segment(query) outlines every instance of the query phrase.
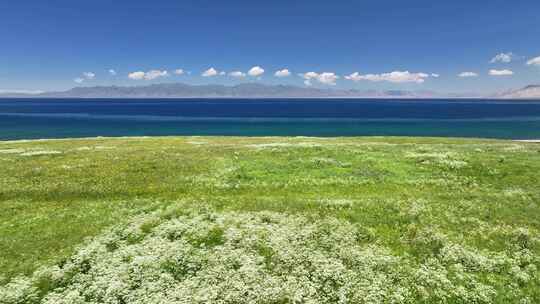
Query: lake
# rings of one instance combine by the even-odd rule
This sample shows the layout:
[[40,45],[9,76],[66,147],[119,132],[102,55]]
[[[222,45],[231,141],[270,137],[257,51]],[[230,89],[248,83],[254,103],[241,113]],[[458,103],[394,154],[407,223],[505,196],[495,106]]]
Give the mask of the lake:
[[7,99],[0,99],[0,140],[48,138],[64,138],[106,136],[216,135],[241,136],[432,136],[516,139],[540,139],[540,101],[459,100],[443,99],[434,100],[329,99]]

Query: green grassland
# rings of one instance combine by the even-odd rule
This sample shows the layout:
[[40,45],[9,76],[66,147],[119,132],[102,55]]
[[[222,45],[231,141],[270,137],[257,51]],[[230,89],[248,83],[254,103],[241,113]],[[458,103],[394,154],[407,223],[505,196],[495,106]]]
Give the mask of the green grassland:
[[[199,268],[194,270],[177,261],[159,260],[159,267],[152,269],[167,286],[177,284],[174,296],[188,302],[213,303],[209,290],[224,303],[275,303],[359,302],[374,303],[540,303],[540,144],[490,140],[374,137],[358,138],[317,138],[153,137],[149,138],[109,138],[0,142],[0,287],[0,303],[149,303],[172,302],[173,295],[146,289],[144,297],[111,292],[104,295],[96,292],[98,279],[123,281],[121,274],[104,275],[107,265],[133,264],[133,257],[153,254],[156,258],[192,248],[184,257],[198,257]],[[141,290],[142,282],[122,290]],[[234,281],[229,281],[215,279],[218,272]],[[240,280],[247,290],[232,288]],[[82,268],[81,256],[89,257]],[[172,231],[185,231],[178,238]],[[115,255],[103,254],[105,247]],[[295,265],[310,261],[300,269]],[[229,258],[234,260],[227,269]]]

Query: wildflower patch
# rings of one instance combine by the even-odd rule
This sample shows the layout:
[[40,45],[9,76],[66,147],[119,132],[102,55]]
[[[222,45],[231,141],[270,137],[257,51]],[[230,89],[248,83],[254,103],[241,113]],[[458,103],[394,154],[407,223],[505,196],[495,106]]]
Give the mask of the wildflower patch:
[[[271,212],[200,212],[181,210],[170,210],[136,217],[126,225],[112,229],[80,248],[71,258],[58,265],[40,269],[30,278],[17,278],[0,288],[1,304],[28,303],[245,303],[414,303],[420,301],[426,303],[454,302],[465,303],[490,303],[496,297],[497,277],[525,284],[535,279],[536,269],[531,257],[525,250],[511,256],[501,253],[492,255],[449,242],[445,236],[429,231],[420,231],[412,235],[409,242],[415,246],[427,247],[434,251],[428,258],[418,261],[397,255],[363,235],[364,231],[361,227],[332,217],[318,218]],[[523,299],[518,285],[511,285],[513,297]]]

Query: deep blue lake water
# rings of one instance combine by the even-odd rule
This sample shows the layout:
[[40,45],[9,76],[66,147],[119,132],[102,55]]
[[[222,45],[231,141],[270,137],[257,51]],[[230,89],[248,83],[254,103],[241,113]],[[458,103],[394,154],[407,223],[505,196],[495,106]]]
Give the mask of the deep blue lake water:
[[277,136],[350,136],[377,135],[476,137],[518,139],[540,139],[540,101],[444,100],[317,99],[292,99],[288,100],[262,99],[79,99],[0,99],[0,140],[19,139],[113,136],[192,135]]

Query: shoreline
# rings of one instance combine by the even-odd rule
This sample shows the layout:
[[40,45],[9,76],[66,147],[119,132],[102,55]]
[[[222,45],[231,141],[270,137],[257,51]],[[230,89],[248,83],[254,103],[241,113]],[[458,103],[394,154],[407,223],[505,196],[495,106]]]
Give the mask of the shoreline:
[[221,138],[263,138],[267,139],[272,138],[296,138],[319,139],[326,139],[330,138],[337,139],[361,139],[374,138],[378,139],[385,138],[397,139],[395,138],[410,139],[418,138],[425,139],[432,139],[465,140],[469,140],[473,141],[477,140],[484,141],[504,141],[511,142],[534,143],[540,143],[540,139],[516,139],[492,138],[470,137],[455,137],[433,136],[384,136],[386,135],[379,136],[375,135],[371,136],[332,136],[328,137],[324,136],[298,136],[294,135],[288,136],[281,136],[277,135],[271,136],[250,136],[208,135],[146,135],[136,136],[99,136],[77,137],[42,138],[16,139],[0,139],[0,144],[35,142],[60,141],[72,140],[74,141],[97,140],[120,139],[141,139],[164,138]]

